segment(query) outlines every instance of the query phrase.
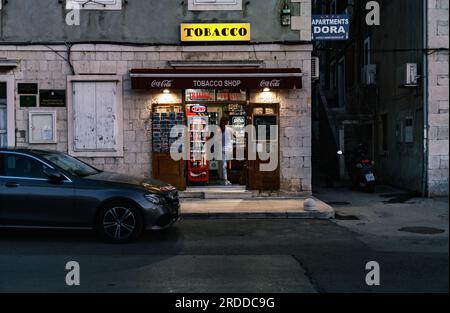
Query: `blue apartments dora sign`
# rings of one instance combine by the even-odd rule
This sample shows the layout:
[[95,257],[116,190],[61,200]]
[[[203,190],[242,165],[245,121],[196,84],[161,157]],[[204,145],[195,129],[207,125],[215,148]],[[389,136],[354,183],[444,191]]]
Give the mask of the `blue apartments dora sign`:
[[349,40],[350,20],[349,15],[312,15],[312,40]]

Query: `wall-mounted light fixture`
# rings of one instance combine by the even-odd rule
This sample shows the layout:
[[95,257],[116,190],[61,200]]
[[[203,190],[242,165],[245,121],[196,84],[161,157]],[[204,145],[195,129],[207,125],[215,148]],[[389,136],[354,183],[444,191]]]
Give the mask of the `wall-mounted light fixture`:
[[281,10],[281,25],[284,26],[290,26],[291,24],[291,10],[289,4],[287,0],[285,0],[284,4]]
[[170,94],[171,93],[169,89],[164,89],[163,92],[163,94]]
[[270,92],[271,90],[271,89],[266,87],[266,88],[263,89],[263,92]]

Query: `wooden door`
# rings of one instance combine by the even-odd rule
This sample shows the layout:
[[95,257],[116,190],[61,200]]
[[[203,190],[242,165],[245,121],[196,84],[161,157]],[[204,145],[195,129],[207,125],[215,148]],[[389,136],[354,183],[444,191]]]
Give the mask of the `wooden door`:
[[169,183],[175,187],[179,190],[186,190],[185,167],[185,161],[183,160],[175,161],[171,158],[170,153],[153,153],[153,162],[152,160],[153,168],[153,177],[164,182]]
[[[264,161],[260,160],[258,152],[256,155],[256,160],[248,160],[248,181],[247,188],[251,190],[272,191],[276,191],[280,189],[280,167],[279,136],[279,130],[277,136],[271,143],[277,146],[278,154],[276,169],[272,171],[261,171],[261,164],[267,163],[271,160]],[[253,104],[249,106],[250,113],[248,111],[249,123],[252,125],[264,123],[277,125],[279,126],[279,104]],[[256,144],[260,143],[257,139]],[[247,140],[251,140],[249,137]]]

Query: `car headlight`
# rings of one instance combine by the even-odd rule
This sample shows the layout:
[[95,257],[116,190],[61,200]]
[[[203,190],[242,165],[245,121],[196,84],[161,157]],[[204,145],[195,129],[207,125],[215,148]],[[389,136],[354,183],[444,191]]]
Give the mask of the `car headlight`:
[[152,203],[157,205],[161,205],[165,204],[165,199],[159,195],[155,194],[146,194],[145,197],[148,201]]

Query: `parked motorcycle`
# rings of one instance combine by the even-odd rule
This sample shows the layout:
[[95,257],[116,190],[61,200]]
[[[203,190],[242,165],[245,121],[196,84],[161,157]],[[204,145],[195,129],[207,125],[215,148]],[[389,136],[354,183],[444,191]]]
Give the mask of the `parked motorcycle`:
[[[352,183],[356,188],[360,188],[366,192],[373,193],[375,189],[376,182],[376,178],[374,172],[374,168],[375,162],[367,157],[367,150],[365,146],[361,144],[354,150],[349,153],[347,160],[347,167],[348,173]],[[343,151],[338,151],[338,154],[344,156]]]

